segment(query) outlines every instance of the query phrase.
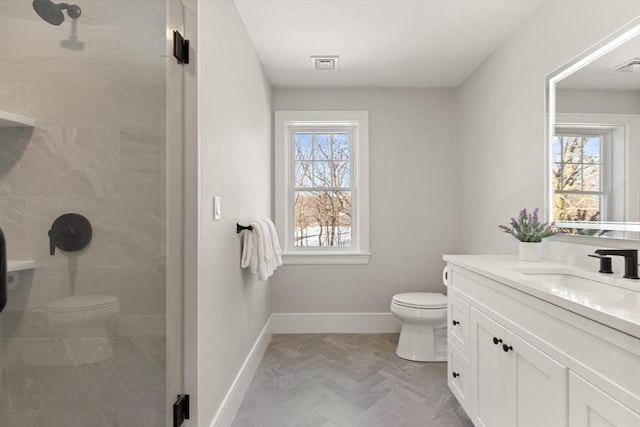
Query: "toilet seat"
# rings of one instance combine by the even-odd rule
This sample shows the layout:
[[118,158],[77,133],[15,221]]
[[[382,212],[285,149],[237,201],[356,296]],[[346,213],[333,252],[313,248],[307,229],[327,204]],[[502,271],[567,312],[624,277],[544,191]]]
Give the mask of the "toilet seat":
[[113,316],[119,312],[120,306],[117,297],[109,295],[86,295],[84,296],[72,296],[53,301],[42,307],[42,309],[51,324],[56,324],[69,323],[78,325],[79,327],[93,321],[101,322]]
[[70,313],[93,310],[98,310],[110,307],[117,304],[118,300],[115,296],[105,295],[87,295],[85,296],[72,296],[59,299],[48,304],[43,307],[44,310],[53,313]]
[[421,309],[442,309],[447,307],[447,297],[444,295],[439,293],[417,292],[405,293],[394,295],[392,301],[395,304],[403,307]]
[[108,295],[81,295],[79,296],[69,296],[50,302],[42,307],[47,326],[50,336],[69,338],[64,343],[65,358],[58,358],[42,357],[30,362],[38,366],[74,366],[102,362],[112,358],[115,350],[113,337],[117,335],[116,315],[121,307],[116,296]]

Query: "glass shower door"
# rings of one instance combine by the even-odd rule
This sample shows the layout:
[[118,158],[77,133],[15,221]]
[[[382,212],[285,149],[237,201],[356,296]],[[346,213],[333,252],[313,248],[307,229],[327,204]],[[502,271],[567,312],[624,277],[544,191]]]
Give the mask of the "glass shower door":
[[[0,0],[0,226],[5,232],[8,259],[7,306],[0,315],[0,427],[113,426],[164,426],[166,413],[166,198],[166,138],[167,2],[163,0],[76,0],[77,4],[55,3],[49,0]],[[85,217],[91,232],[68,218],[69,213]]]

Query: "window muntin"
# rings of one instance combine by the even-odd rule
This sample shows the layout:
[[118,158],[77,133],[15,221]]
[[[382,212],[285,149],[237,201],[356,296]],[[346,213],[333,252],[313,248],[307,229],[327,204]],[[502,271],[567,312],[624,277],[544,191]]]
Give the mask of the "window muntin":
[[590,130],[564,130],[555,134],[552,139],[553,168],[554,212],[553,220],[558,222],[569,221],[598,221],[605,215],[606,203],[605,178],[606,171],[605,152],[607,133]]
[[355,189],[354,168],[355,127],[333,126],[323,126],[312,128],[300,126],[291,126],[289,130],[293,162],[291,163],[293,182],[290,195],[293,201],[291,215],[294,220],[291,246],[295,248],[331,249],[344,248],[349,249],[353,248],[357,220],[354,215],[353,193]]

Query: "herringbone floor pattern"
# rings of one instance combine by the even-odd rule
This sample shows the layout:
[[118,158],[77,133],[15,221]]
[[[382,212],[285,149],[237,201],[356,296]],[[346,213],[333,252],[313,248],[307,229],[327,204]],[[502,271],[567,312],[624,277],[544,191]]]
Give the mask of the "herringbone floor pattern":
[[274,335],[271,342],[237,414],[233,427],[472,427],[472,424],[446,385],[446,363],[421,363],[404,360],[394,355],[399,334],[302,334],[298,335]]

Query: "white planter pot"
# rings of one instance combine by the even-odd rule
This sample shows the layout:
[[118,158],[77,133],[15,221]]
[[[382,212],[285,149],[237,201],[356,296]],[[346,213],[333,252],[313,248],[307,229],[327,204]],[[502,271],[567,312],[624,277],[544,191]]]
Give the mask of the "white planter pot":
[[542,260],[542,242],[536,242],[534,243],[530,242],[519,242],[519,260],[524,261],[536,262]]

